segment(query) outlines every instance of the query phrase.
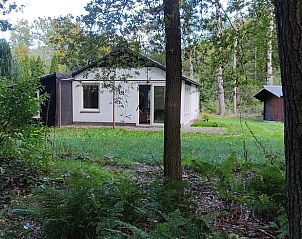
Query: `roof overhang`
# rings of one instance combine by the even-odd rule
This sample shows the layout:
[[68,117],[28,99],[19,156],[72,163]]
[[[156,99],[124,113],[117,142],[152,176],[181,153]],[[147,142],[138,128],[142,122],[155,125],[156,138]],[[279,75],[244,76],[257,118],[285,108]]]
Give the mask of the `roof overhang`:
[[279,97],[277,98],[283,97],[282,86],[264,86],[264,88],[257,92],[254,96],[257,99],[261,101],[263,101],[267,99],[269,97],[273,97],[271,96]]
[[[116,66],[115,63],[115,59],[119,57],[121,57],[127,55],[130,57],[130,61],[133,60],[133,65],[126,63],[127,67],[156,67],[161,69],[166,72],[166,66],[140,53],[135,52],[127,48],[123,48],[125,49],[117,49],[112,51],[101,58],[87,65],[76,70],[71,73],[71,77],[73,77],[85,71],[95,67],[109,67]],[[199,85],[201,84],[185,76],[182,76],[182,80],[183,80],[188,83],[193,84],[197,86],[201,86]]]

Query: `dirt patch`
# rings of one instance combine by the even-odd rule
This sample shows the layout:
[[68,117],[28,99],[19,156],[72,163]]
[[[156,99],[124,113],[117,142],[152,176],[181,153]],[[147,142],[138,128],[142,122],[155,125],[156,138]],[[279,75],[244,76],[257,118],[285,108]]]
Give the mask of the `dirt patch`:
[[[188,133],[198,133],[214,135],[221,135],[225,134],[226,129],[225,128],[217,127],[199,127],[183,126],[185,127],[181,127],[181,132]],[[119,129],[124,129],[130,131],[140,131],[159,132],[163,132],[165,127],[161,126],[139,125],[141,126],[117,126],[114,128]],[[86,125],[69,125],[71,126],[66,126],[64,127],[71,128],[112,128],[112,126],[106,126]]]

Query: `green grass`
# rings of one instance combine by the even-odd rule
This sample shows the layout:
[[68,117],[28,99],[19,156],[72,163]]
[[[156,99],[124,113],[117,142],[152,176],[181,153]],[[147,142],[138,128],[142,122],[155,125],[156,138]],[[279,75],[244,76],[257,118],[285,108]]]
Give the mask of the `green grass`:
[[[256,162],[265,160],[264,146],[266,153],[275,155],[282,160],[284,158],[283,133],[283,123],[266,122],[248,119],[244,119],[220,117],[214,116],[208,122],[215,122],[226,130],[224,135],[210,135],[198,133],[182,133],[182,158],[187,164],[191,161],[200,159],[220,162],[225,159],[231,154],[235,154],[239,157],[242,157],[246,151],[248,159]],[[163,132],[131,131],[122,129],[98,128],[62,128],[53,130],[51,134],[51,139],[54,143],[54,149],[58,154],[65,153],[82,157],[90,157],[96,160],[109,160],[121,164],[127,164],[135,162],[141,162],[151,164],[156,164],[161,163],[163,155]],[[257,139],[261,143],[262,147],[257,143]]]
[[191,125],[194,127],[219,127],[218,123],[213,121],[198,121],[196,122],[195,122]]

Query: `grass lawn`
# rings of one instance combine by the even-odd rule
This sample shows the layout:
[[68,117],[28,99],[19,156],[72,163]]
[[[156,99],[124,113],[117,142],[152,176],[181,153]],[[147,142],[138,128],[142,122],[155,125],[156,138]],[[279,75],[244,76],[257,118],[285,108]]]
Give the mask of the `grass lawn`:
[[[182,159],[186,164],[193,160],[200,160],[198,159],[220,162],[225,159],[231,154],[235,154],[239,157],[243,157],[245,151],[248,159],[256,162],[265,160],[265,154],[271,154],[282,160],[284,159],[283,132],[283,123],[256,121],[258,120],[232,118],[213,116],[208,121],[217,123],[219,127],[225,128],[225,134],[221,135],[210,135],[199,133],[182,133]],[[102,160],[109,160],[121,164],[126,164],[136,162],[151,164],[157,164],[161,163],[163,154],[163,132],[136,131],[132,131],[119,128],[118,129],[104,128],[61,128],[51,130],[51,140],[53,143],[54,151],[59,154],[73,155],[75,157],[85,157]]]

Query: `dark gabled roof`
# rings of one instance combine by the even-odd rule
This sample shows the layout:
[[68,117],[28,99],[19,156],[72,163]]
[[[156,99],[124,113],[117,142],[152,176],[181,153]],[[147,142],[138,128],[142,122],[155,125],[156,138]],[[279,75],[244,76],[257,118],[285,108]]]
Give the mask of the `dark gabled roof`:
[[50,74],[49,74],[45,76],[41,77],[41,80],[52,79],[52,78],[57,79],[61,79],[70,78],[71,76],[71,74],[67,73],[52,73]]
[[[80,68],[72,72],[71,75],[73,77],[78,74],[93,67],[109,67],[114,66],[116,67],[121,66],[121,67],[126,65],[128,67],[143,67],[141,66],[150,67],[156,67],[166,71],[166,67],[158,62],[142,54],[138,53],[135,52],[129,49],[125,48],[126,49],[117,49],[112,51],[106,55],[94,61],[86,66]],[[201,85],[197,82],[185,76],[182,76],[182,79],[187,82],[190,83],[200,86]]]
[[282,97],[283,97],[282,86],[274,86],[270,85],[268,86],[264,86],[264,88],[260,90],[257,94],[254,95],[255,98],[262,101],[270,95],[273,95],[279,98]]

